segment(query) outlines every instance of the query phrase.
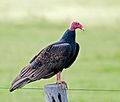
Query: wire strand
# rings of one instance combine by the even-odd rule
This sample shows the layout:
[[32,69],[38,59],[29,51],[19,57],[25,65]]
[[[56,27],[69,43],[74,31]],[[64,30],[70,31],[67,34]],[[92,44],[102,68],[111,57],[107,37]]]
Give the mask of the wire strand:
[[[93,92],[97,91],[101,91],[102,93],[102,91],[107,92],[107,91],[116,92],[120,92],[120,90],[118,89],[86,89],[78,88],[74,89],[70,88],[72,89],[65,89],[68,91],[93,91]],[[42,88],[21,88],[22,90],[26,89],[24,90],[45,90]],[[6,90],[10,89],[5,87],[0,87],[0,89],[8,89]]]

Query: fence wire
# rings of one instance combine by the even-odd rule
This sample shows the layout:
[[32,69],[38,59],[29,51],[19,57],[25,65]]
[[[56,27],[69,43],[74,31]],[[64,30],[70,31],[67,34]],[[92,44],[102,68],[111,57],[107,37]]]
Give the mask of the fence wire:
[[[109,92],[107,91],[116,92],[120,92],[120,89],[89,89],[85,88],[87,89],[83,88],[72,88],[68,89],[65,90],[69,91],[90,91],[97,92],[97,91],[101,92],[99,91],[104,92]],[[44,88],[21,88],[21,90],[44,90]],[[1,89],[5,90],[9,90],[9,88],[5,87],[0,87],[0,90],[3,90]]]

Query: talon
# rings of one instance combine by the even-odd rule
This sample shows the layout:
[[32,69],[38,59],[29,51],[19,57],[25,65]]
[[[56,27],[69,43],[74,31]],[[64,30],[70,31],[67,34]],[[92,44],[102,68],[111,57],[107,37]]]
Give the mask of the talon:
[[[67,84],[65,81],[60,81],[55,84],[61,84],[62,89],[64,90],[66,88],[67,89],[68,89]],[[64,87],[65,84],[65,88]],[[63,86],[63,84],[64,84],[64,85]]]

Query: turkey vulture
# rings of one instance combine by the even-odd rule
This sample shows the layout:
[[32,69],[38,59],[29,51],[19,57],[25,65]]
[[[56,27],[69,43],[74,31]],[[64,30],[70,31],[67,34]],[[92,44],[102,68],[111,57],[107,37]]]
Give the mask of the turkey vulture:
[[66,82],[62,81],[61,82],[60,74],[64,68],[67,68],[71,66],[75,60],[78,54],[79,50],[79,45],[77,42],[76,44],[75,37],[76,36],[75,31],[78,27],[79,28],[84,31],[84,29],[82,25],[78,22],[77,21],[73,21],[71,24],[69,29],[67,30],[66,31],[62,37],[59,41],[48,46],[42,50],[30,61],[29,65],[28,65],[22,69],[20,73],[14,80],[10,89],[10,93],[11,92],[19,88],[20,88],[29,83],[37,80],[50,78],[56,74],[57,74],[57,84],[61,84]]

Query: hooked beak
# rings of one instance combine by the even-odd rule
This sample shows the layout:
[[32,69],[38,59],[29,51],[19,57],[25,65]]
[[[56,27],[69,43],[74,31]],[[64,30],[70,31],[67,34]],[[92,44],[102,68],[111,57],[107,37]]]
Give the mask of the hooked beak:
[[83,31],[85,31],[85,28],[82,28]]
[[80,23],[79,28],[83,31],[85,31],[85,29]]

